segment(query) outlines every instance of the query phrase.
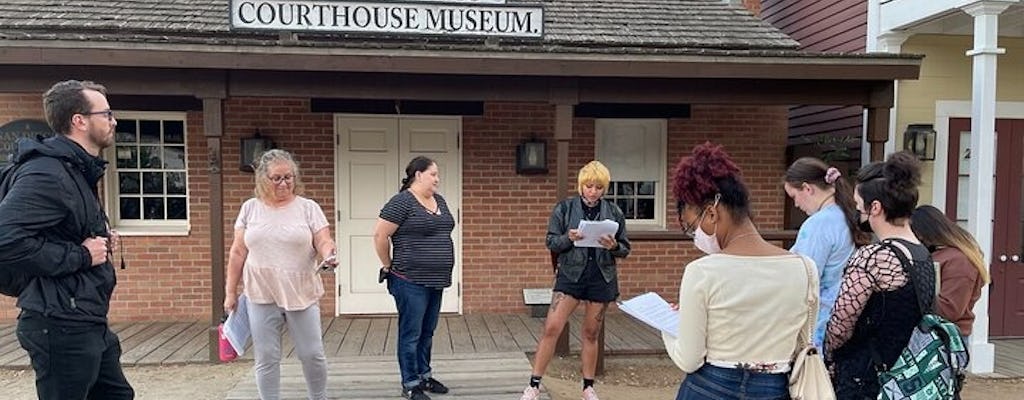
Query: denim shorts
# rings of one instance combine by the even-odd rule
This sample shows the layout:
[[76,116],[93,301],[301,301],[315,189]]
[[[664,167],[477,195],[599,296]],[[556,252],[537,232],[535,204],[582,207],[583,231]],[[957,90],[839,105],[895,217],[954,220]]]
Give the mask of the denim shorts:
[[775,374],[755,372],[743,369],[725,368],[705,364],[698,370],[686,376],[679,389],[676,400],[789,400],[788,381],[789,374],[781,373]]

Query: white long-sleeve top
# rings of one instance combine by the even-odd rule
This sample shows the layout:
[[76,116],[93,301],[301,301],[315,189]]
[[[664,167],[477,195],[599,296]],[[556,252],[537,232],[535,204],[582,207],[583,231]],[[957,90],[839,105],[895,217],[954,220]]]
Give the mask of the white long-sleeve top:
[[[808,274],[805,268],[804,261],[815,271],[813,261],[808,258],[796,255],[764,256],[740,256],[717,254],[698,259],[687,265],[681,283],[679,301],[680,324],[678,338],[663,334],[666,351],[679,368],[688,373],[695,371],[708,361],[718,365],[736,365],[741,364],[753,366],[790,362],[796,350],[798,333],[808,319]],[[818,298],[818,280],[815,272],[811,277],[812,297]]]

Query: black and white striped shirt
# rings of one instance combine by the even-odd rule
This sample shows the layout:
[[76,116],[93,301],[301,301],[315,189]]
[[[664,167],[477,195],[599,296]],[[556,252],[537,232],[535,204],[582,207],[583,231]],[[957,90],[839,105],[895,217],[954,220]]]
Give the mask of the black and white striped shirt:
[[439,214],[433,213],[420,204],[413,193],[408,190],[403,190],[392,197],[380,212],[380,217],[399,226],[391,238],[393,246],[391,269],[413,283],[432,288],[444,288],[451,285],[454,262],[454,247],[451,235],[455,225],[454,218],[442,196],[435,193],[434,197],[438,205]]

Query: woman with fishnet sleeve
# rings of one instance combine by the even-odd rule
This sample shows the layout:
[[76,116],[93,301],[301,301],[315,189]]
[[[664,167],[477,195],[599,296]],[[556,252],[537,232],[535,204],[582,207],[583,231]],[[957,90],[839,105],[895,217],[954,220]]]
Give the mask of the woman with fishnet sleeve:
[[[911,230],[909,220],[918,200],[917,187],[920,181],[919,162],[908,153],[895,153],[886,161],[871,164],[861,169],[854,195],[862,230],[874,233],[881,242],[861,247],[848,263],[827,330],[825,345],[827,357],[834,373],[833,381],[838,400],[876,399],[879,393],[878,372],[889,368],[907,344],[913,329],[923,315],[916,288],[934,293],[934,282],[914,282],[911,277],[920,276],[919,271],[908,271],[926,260],[930,266],[930,255]],[[895,251],[910,262],[904,265]]]

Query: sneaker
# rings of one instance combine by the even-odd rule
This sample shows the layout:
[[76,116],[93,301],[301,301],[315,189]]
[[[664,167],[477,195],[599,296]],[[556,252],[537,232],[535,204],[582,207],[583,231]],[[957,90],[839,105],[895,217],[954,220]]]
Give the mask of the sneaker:
[[595,390],[594,391],[593,387],[589,387],[585,389],[584,389],[582,393],[582,400],[599,400]]
[[527,388],[523,391],[523,395],[521,396],[520,400],[535,400],[539,399],[541,393],[540,389],[531,386],[527,386]]
[[425,394],[420,386],[417,386],[410,389],[403,389],[402,393],[402,397],[407,399],[414,400],[431,400],[429,396]]
[[424,391],[432,393],[441,394],[447,394],[450,389],[440,382],[435,379],[431,377],[426,379],[421,382],[421,387]]

